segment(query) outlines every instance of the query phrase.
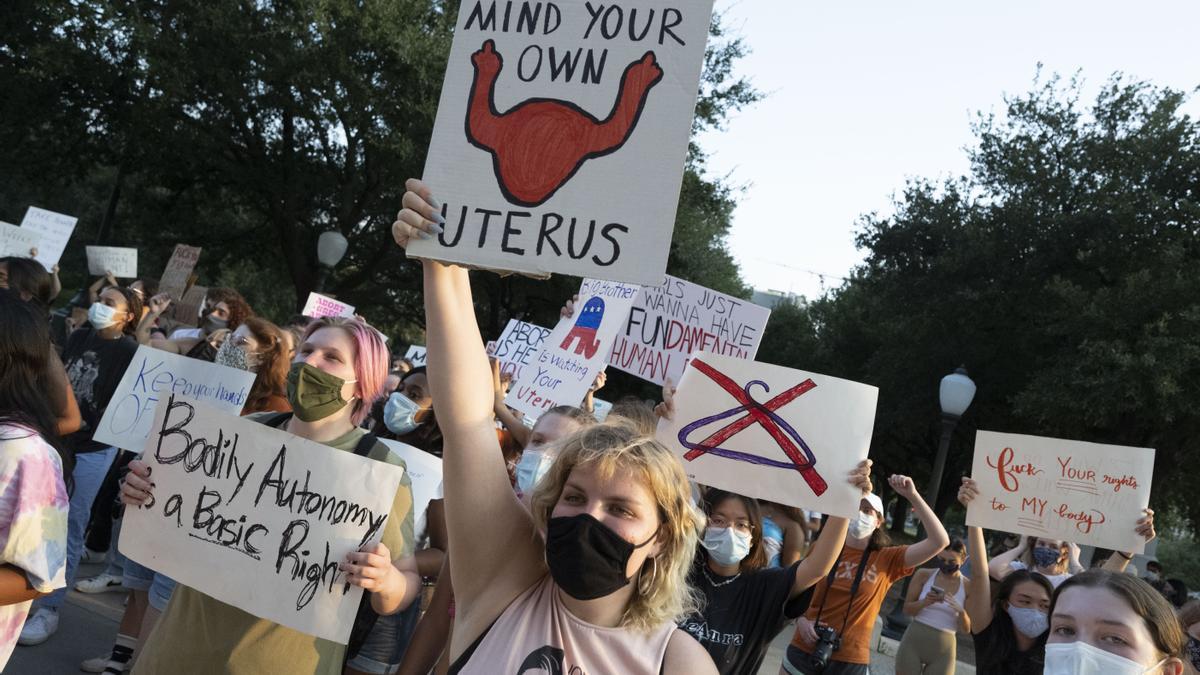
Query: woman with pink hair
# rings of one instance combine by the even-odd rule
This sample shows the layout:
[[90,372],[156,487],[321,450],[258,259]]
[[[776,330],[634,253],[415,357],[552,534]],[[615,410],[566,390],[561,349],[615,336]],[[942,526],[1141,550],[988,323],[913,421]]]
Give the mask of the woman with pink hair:
[[[287,377],[287,394],[293,413],[260,413],[246,417],[339,450],[365,453],[370,460],[401,462],[390,458],[387,447],[359,427],[383,392],[389,356],[380,333],[364,323],[353,319],[325,318],[308,325]],[[136,662],[133,673],[175,672],[182,663],[194,672],[254,673],[269,672],[341,674],[348,646],[307,635],[232,607],[180,584]],[[416,598],[421,585],[413,556],[414,541],[411,485],[406,471],[385,524],[382,542],[364,551],[348,554],[341,567],[350,583],[368,590],[371,608],[379,615],[391,615],[406,608]],[[137,506],[149,499],[153,487],[145,464],[135,460],[122,487],[122,502]]]

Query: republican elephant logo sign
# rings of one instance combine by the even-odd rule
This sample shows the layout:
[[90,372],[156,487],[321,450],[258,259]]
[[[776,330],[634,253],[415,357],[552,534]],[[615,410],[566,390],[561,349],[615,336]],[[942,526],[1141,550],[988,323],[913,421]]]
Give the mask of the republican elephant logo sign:
[[599,349],[599,341],[597,337],[597,332],[601,325],[605,310],[604,300],[599,297],[592,297],[584,306],[580,312],[575,324],[560,345],[562,350],[570,350],[573,342],[577,342],[574,348],[575,355],[582,355],[589,359],[593,358]]

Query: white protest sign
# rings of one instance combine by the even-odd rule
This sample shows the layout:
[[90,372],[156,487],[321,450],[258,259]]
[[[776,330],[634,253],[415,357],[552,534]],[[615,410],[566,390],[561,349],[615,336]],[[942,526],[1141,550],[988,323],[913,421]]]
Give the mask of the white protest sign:
[[404,358],[410,362],[414,368],[426,365],[426,349],[424,346],[416,345],[411,345],[407,351]]
[[177,401],[202,402],[222,412],[237,415],[242,410],[255,377],[254,373],[199,360],[141,345],[120,380],[93,436],[96,441],[127,450],[140,451],[151,431],[154,413],[159,400],[174,395]]
[[512,382],[504,403],[530,417],[537,418],[546,410],[557,405],[579,406],[598,373],[603,367],[614,337],[623,324],[640,289],[637,285],[591,279],[585,279],[581,285],[574,317],[561,318],[533,360],[519,372]]
[[857,516],[862,493],[848,482],[848,475],[868,454],[874,422],[878,391],[877,387],[814,373],[698,351],[688,363],[674,398],[676,408],[673,420],[660,420],[656,437],[679,454],[690,480],[749,496],[848,518]]
[[1149,504],[1155,449],[1117,446],[981,430],[977,432],[972,472],[980,493],[971,503],[967,511],[966,524],[1002,531],[1063,540],[1126,552],[1142,553],[1146,541],[1135,532],[1136,522]]
[[355,308],[351,305],[347,304],[317,293],[311,292],[308,297],[301,315],[314,318],[333,317],[353,317]]
[[753,361],[770,313],[769,309],[668,275],[666,283],[660,286],[644,287],[614,343],[608,360],[609,364],[660,386],[668,378],[678,384],[690,353],[704,351]]
[[343,644],[347,642],[363,589],[349,585],[338,567],[348,553],[380,541],[404,472],[398,467],[325,446],[240,417],[222,414],[206,406],[170,398],[160,401],[154,415],[153,431],[140,458],[150,466],[156,484],[151,504],[126,509],[118,548],[128,557],[220,601],[301,632]]
[[197,262],[202,249],[177,243],[161,277],[159,287],[161,293],[168,293],[173,299],[178,300],[183,296]]
[[658,1],[507,3],[490,0],[462,1],[423,177],[442,206],[446,231],[434,239],[409,241],[408,255],[542,276],[559,273],[649,284],[662,284],[673,229],[712,11],[712,0],[694,0],[669,7]]
[[546,339],[551,333],[551,329],[522,321],[511,319],[500,336],[489,348],[489,354],[500,362],[502,374],[507,374],[516,378],[521,371],[531,363]]
[[137,264],[138,252],[137,248],[95,246],[85,246],[89,270],[89,274],[102,276],[111,271],[114,277],[126,279],[133,279],[137,277]]
[[36,259],[48,270],[58,263],[77,223],[77,218],[31,206],[29,206],[20,227],[39,233],[40,242]]
[[394,457],[404,460],[410,480],[413,497],[413,512],[415,516],[415,532],[422,532],[425,527],[426,512],[430,501],[438,496],[439,487],[442,482],[442,462],[441,458],[399,441],[384,439],[379,440],[387,446]]
[[0,221],[0,257],[29,257],[31,249],[38,248],[41,240],[39,233],[30,229],[22,228]]

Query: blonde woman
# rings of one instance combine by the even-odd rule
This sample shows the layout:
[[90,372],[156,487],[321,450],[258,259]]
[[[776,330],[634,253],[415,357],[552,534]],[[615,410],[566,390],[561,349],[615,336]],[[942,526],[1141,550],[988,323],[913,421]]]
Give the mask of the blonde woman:
[[[491,373],[475,318],[467,270],[426,260],[423,264],[430,384],[444,437],[444,487],[456,605],[455,628],[450,647],[451,673],[520,673],[533,670],[555,673],[716,673],[708,654],[675,623],[696,607],[685,579],[696,547],[700,516],[691,502],[683,469],[668,448],[622,424],[595,425],[563,439],[557,460],[533,493],[530,512],[525,510],[512,490],[494,429]],[[443,220],[426,185],[411,179],[392,233],[399,245],[438,233]]]

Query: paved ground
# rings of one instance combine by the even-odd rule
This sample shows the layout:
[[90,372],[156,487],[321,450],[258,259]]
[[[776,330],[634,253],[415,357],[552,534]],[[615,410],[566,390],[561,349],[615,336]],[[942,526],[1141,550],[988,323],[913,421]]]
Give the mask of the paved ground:
[[[44,644],[31,647],[17,647],[8,665],[4,670],[4,675],[63,675],[80,673],[78,667],[81,661],[106,653],[111,647],[123,609],[124,593],[117,592],[89,595],[72,591],[62,609],[59,631]],[[774,642],[758,675],[777,675],[792,631],[785,630]],[[871,671],[877,675],[893,674],[895,642],[884,640],[884,653],[873,649]],[[102,564],[81,564],[79,574],[80,579],[98,574],[104,569]],[[960,658],[973,662],[969,639],[960,635]],[[957,670],[958,675],[974,675],[975,670],[973,666],[960,660]],[[896,585],[884,605],[884,609],[890,609],[900,586]],[[877,622],[872,642],[873,647],[879,645],[879,633],[881,622]]]

